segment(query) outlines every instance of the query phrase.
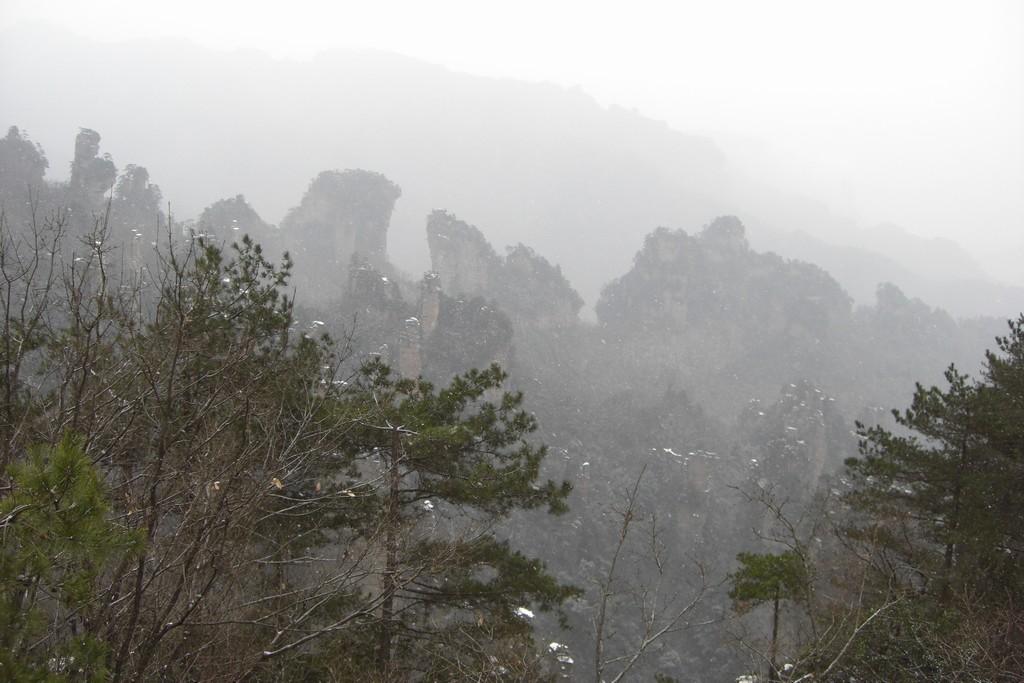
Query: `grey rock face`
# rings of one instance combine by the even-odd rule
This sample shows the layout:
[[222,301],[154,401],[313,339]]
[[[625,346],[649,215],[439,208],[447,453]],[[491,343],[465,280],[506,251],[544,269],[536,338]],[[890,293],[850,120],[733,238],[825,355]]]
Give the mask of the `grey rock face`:
[[116,176],[116,169],[113,161],[108,154],[99,157],[100,133],[83,127],[76,137],[74,159],[71,166],[70,189],[93,208],[100,206],[106,193],[112,189]]
[[323,171],[314,179],[299,205],[290,211],[282,223],[282,238],[295,254],[299,272],[305,271],[309,276],[304,288],[307,294],[318,301],[337,295],[321,282],[345,282],[346,278],[337,275],[346,268],[357,253],[375,268],[387,270],[387,232],[395,203],[401,195],[401,189],[381,174],[363,170]]

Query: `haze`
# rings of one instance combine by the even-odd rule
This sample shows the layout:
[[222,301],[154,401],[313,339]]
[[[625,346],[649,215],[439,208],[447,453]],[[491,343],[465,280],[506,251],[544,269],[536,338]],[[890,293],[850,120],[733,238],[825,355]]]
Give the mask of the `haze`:
[[[51,22],[86,36],[114,41],[161,36],[181,37],[219,49],[254,48],[288,59],[305,59],[333,47],[373,48],[416,57],[461,71],[580,87],[601,102],[635,109],[685,132],[707,133],[748,173],[785,189],[811,195],[866,227],[891,221],[918,235],[953,238],[971,250],[991,274],[1003,280],[1024,283],[1018,264],[1024,253],[1024,31],[1024,8],[1014,0],[979,2],[862,2],[840,5],[808,1],[687,3],[598,3],[521,2],[498,9],[488,3],[327,3],[177,2],[172,13],[156,3],[5,0],[0,22],[7,28],[27,22]],[[57,170],[65,168],[71,150],[44,144]]]
[[381,4],[97,3],[0,1],[0,528],[0,670],[17,680],[560,681],[820,682],[932,680],[1017,681],[1024,668],[1024,271],[1023,7],[1018,3],[724,2],[662,7],[653,3]]

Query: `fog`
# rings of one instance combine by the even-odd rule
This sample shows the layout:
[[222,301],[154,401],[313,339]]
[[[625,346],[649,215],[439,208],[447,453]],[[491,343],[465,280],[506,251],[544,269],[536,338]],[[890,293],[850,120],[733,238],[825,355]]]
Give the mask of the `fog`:
[[823,2],[619,3],[242,4],[0,0],[0,388],[0,596],[7,596],[0,665],[27,680],[507,681],[632,680],[763,683],[935,680],[1017,681],[1024,666],[1024,463],[1024,82],[1020,3]]
[[[330,48],[371,48],[414,57],[461,72],[578,87],[604,105],[618,105],[666,123],[680,132],[709,136],[740,171],[775,189],[811,197],[861,228],[893,223],[918,236],[949,238],[966,247],[993,278],[1024,285],[1018,262],[1024,253],[1024,21],[1021,4],[1012,0],[977,2],[863,2],[837,7],[811,1],[690,3],[633,3],[627,11],[615,4],[525,2],[499,12],[472,2],[330,4],[298,3],[181,2],[174,12],[159,11],[147,3],[6,0],[0,15],[0,27],[42,20],[86,36],[109,41],[163,36],[185,38],[219,50],[258,49],[284,59],[307,60]],[[64,169],[70,153],[50,139],[40,138],[58,169]],[[878,233],[864,237],[829,234],[830,239],[870,247]],[[18,100],[18,92],[4,92],[7,109]]]

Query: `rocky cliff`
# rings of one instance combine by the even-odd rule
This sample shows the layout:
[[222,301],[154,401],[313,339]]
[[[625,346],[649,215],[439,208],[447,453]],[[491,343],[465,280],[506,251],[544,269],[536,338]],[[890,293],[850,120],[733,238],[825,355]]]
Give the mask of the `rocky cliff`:
[[346,281],[345,273],[353,256],[358,254],[376,269],[388,269],[387,254],[387,232],[394,206],[401,194],[401,189],[381,174],[363,170],[323,171],[313,180],[298,206],[289,211],[281,226],[283,242],[293,253],[306,294],[316,301],[326,301],[341,295],[336,283]]
[[583,300],[566,279],[559,266],[552,264],[529,247],[521,244],[508,248],[505,257],[499,256],[478,228],[462,221],[447,211],[436,210],[428,217],[427,234],[433,271],[437,273],[443,289],[450,294],[486,297],[492,300],[519,325],[546,328],[564,327],[576,323]]

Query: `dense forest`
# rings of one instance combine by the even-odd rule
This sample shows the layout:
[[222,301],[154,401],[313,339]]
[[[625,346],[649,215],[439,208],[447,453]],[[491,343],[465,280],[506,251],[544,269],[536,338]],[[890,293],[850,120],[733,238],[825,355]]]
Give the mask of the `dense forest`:
[[1016,681],[1024,666],[1024,319],[957,318],[882,282],[873,305],[858,305],[829,273],[815,265],[752,249],[741,218],[725,215],[685,230],[649,226],[628,270],[604,284],[588,319],[584,300],[558,266],[527,244],[496,251],[482,230],[443,208],[424,217],[431,270],[412,277],[391,262],[387,230],[404,189],[374,170],[327,170],[316,175],[278,226],[263,220],[242,194],[216,201],[192,219],[177,217],[142,165],[117,167],[94,130],[79,131],[68,181],[49,180],[46,154],[13,126],[0,141],[0,300],[5,316],[0,358],[0,664],[5,680],[28,681],[547,681]]

